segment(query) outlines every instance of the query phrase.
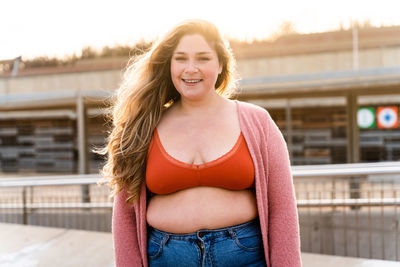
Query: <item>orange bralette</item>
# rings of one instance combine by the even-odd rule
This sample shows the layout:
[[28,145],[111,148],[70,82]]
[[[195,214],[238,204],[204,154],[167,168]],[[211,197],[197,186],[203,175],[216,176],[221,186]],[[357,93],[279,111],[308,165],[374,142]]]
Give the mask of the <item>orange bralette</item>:
[[215,160],[202,164],[192,164],[179,161],[168,154],[162,145],[156,128],[153,137],[149,147],[146,171],[146,183],[147,187],[152,193],[159,194],[168,194],[180,190],[198,186],[203,186],[218,187],[233,190],[243,190],[252,187],[254,183],[254,166],[244,138],[241,133],[234,147],[227,153]]

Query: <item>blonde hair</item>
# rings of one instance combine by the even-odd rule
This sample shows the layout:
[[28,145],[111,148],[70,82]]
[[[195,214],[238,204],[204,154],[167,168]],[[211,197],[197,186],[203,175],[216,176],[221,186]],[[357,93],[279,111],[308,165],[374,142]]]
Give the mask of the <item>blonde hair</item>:
[[236,83],[234,72],[234,60],[228,44],[222,37],[215,25],[203,20],[196,19],[185,21],[177,25],[155,43],[147,53],[130,60],[126,69],[122,83],[117,91],[112,109],[112,117],[113,127],[108,138],[108,144],[99,153],[108,155],[106,164],[103,168],[102,172],[104,179],[109,182],[113,196],[122,190],[127,190],[129,196],[127,202],[132,203],[138,199],[141,187],[144,180],[147,155],[148,148],[155,128],[160,120],[165,109],[180,99],[179,95],[172,82],[170,71],[170,63],[172,55],[181,38],[186,35],[193,34],[201,34],[213,49],[214,48],[222,65],[222,71],[216,80],[215,88],[218,94],[228,97],[233,95]]

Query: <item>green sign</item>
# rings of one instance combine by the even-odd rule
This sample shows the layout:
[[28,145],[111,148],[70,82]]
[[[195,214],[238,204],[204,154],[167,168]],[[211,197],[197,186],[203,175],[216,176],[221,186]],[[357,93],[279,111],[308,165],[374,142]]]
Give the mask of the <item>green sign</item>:
[[371,107],[361,107],[363,108],[359,108],[357,114],[357,121],[359,128],[364,129],[366,129],[375,128],[376,124],[376,120],[375,109]]

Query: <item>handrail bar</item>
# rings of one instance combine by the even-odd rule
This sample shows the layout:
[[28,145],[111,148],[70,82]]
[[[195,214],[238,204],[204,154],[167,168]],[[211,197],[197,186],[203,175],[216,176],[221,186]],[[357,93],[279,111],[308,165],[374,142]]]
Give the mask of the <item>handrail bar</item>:
[[[365,163],[343,164],[310,165],[298,166],[292,166],[292,172],[293,178],[312,177],[334,177],[357,176],[379,175],[392,174],[400,174],[400,162],[378,162],[376,163]],[[23,177],[7,178],[0,178],[0,187],[38,186],[61,185],[84,185],[95,184],[101,180],[101,174],[89,174],[87,175],[68,175],[46,176],[32,176],[24,178]]]
[[[297,206],[300,207],[329,207],[362,206],[396,206],[400,205],[400,198],[371,199],[367,199],[363,198],[364,199],[300,199],[296,200]],[[19,209],[23,208],[36,209],[57,209],[88,208],[86,209],[95,208],[112,208],[113,204],[111,202],[95,203],[76,203],[26,203],[25,206],[21,203],[15,204],[4,204],[0,203],[0,209]]]
[[375,163],[362,163],[340,164],[313,165],[296,166],[292,166],[292,174],[294,178],[307,177],[324,177],[328,176],[330,177],[353,176],[361,176],[383,174],[400,174],[400,162],[377,162]]
[[79,176],[73,177],[71,176],[64,178],[60,176],[56,178],[50,177],[45,178],[41,177],[37,179],[36,177],[22,178],[4,181],[0,178],[0,187],[18,187],[41,186],[64,185],[85,185],[96,184],[101,178],[100,174],[95,177],[83,177]]
[[348,163],[332,164],[328,164],[308,165],[298,165],[292,166],[292,169],[323,169],[335,167],[340,168],[344,168],[365,167],[375,167],[396,166],[400,166],[400,161],[388,161],[386,162],[378,162],[358,163]]
[[24,208],[33,209],[72,209],[76,208],[83,209],[81,208],[90,209],[97,208],[95,209],[106,208],[112,208],[114,203],[110,202],[104,202],[100,203],[96,202],[84,203],[79,202],[59,203],[54,203],[50,202],[48,203],[25,203],[27,204],[20,203],[14,204],[16,203],[6,204],[0,203],[0,209],[20,209]]
[[383,199],[377,198],[360,198],[356,199],[352,198],[350,199],[300,199],[296,200],[297,206],[300,207],[330,207],[361,206],[396,206],[400,205],[400,198],[381,198]]
[[292,172],[293,178],[310,177],[333,177],[356,176],[380,175],[395,174],[400,174],[400,166],[392,166],[390,167],[381,167],[383,168],[371,167],[356,168],[348,169],[340,169],[336,168],[328,169],[304,170],[297,170],[295,168]]

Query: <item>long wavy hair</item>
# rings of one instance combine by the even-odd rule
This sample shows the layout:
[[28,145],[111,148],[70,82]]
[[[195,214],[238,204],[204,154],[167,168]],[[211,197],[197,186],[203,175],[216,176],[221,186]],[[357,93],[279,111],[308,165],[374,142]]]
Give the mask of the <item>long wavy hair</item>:
[[171,79],[170,64],[172,55],[181,38],[186,35],[195,34],[200,34],[217,53],[219,62],[223,64],[222,71],[218,77],[215,86],[217,93],[226,97],[231,97],[236,89],[236,84],[234,68],[234,59],[228,44],[222,37],[215,25],[203,20],[198,19],[185,21],[177,25],[151,46],[150,50],[142,55],[130,60],[126,68],[122,82],[116,94],[111,108],[112,112],[111,118],[113,126],[107,140],[107,145],[98,152],[107,156],[107,161],[102,170],[103,180],[109,183],[112,190],[111,195],[114,196],[122,190],[126,190],[128,194],[127,203],[137,202],[145,175],[145,171],[148,148],[155,128],[159,122],[165,110],[180,99],[180,95],[175,88]]

